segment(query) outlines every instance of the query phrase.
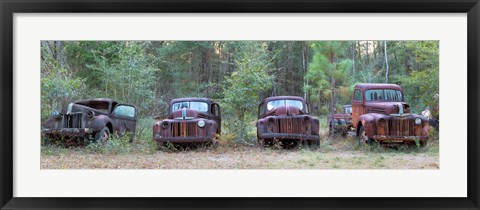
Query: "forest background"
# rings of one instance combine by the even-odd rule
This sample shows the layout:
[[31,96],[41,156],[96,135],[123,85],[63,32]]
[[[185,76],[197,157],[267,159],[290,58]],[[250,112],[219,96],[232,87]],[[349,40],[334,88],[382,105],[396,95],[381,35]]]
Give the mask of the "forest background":
[[259,102],[265,97],[284,95],[302,96],[312,105],[311,114],[322,117],[333,113],[345,104],[350,104],[354,85],[360,83],[396,83],[404,88],[405,101],[410,104],[413,113],[419,113],[429,106],[434,116],[439,119],[439,41],[434,41],[41,41],[41,120],[46,120],[54,110],[60,110],[69,103],[79,99],[102,97],[136,105],[140,118],[166,117],[168,104],[171,99],[183,97],[207,97],[216,100],[222,108],[222,133],[235,135],[242,141],[251,142],[256,139],[254,130]]

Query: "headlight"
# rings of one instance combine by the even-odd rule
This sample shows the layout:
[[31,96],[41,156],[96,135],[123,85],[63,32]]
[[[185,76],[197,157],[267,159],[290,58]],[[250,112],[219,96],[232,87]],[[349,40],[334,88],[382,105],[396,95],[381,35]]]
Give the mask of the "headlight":
[[304,116],[304,121],[306,122],[310,121],[310,117],[306,116],[305,118]]
[[162,128],[165,129],[169,127],[169,122],[168,121],[164,121],[162,124]]
[[415,120],[415,124],[418,125],[419,125],[423,122],[422,121],[420,118],[416,118]]
[[205,125],[205,121],[202,120],[197,123],[199,127],[203,128]]
[[52,117],[57,118],[61,117],[60,116],[60,112],[58,111],[53,111],[52,113]]
[[385,126],[385,120],[384,119],[380,119],[379,122],[379,126],[383,126],[381,127]]

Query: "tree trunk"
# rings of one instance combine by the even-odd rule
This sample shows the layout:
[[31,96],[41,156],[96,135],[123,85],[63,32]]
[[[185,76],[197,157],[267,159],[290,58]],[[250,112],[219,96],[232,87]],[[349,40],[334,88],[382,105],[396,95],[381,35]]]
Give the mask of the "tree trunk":
[[386,72],[385,76],[386,78],[386,83],[388,83],[388,79],[389,69],[388,61],[387,46],[387,41],[384,41],[384,54],[385,58]]
[[[202,80],[201,81],[203,85],[204,85],[208,84],[209,80],[209,56],[208,49],[203,49],[202,52],[201,62],[202,76],[201,75]],[[207,96],[209,92],[208,85],[207,85],[204,91]]]
[[368,66],[369,62],[369,44],[367,40],[366,43],[366,48],[365,46],[366,51],[365,49],[366,55],[366,66]]
[[352,45],[352,62],[354,63],[352,63],[353,77],[355,81],[355,52],[356,48],[355,50],[356,41],[353,47]]
[[[334,86],[335,80],[333,76],[331,74],[330,79],[330,89],[331,93],[330,108],[329,113],[330,111],[330,116],[334,117],[333,116],[335,113],[335,99]],[[334,124],[333,121],[330,125],[331,127],[331,131],[335,131],[334,130]],[[332,134],[336,134],[333,132],[332,132]]]
[[[336,69],[335,62],[335,53],[332,48],[331,50],[330,48],[330,59],[329,59],[332,70],[331,68],[330,72],[331,70],[330,77],[330,90],[331,92],[330,107],[329,113],[330,111],[330,116],[333,116],[335,113],[335,108],[336,104],[335,97],[335,78],[333,77],[333,73],[334,73]],[[334,129],[334,124],[332,123],[330,124],[332,132]]]
[[306,67],[305,50],[305,42],[302,42],[302,58],[303,74],[303,88],[304,94],[304,98],[307,102],[307,92],[306,87],[308,84],[306,78],[305,80],[307,70]]

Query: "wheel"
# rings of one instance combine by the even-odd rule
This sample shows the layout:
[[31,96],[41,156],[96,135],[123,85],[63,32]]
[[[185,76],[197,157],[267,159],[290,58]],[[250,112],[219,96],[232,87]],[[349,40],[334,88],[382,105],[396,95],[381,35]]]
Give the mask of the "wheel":
[[211,144],[211,148],[216,149],[218,146],[218,142],[215,138],[214,140],[212,140]]
[[373,139],[369,138],[366,134],[366,132],[363,127],[364,126],[360,127],[359,138],[359,144],[360,146],[367,145],[365,144],[371,145],[373,141]]
[[332,126],[331,121],[328,126],[328,130],[329,128],[328,132],[330,136],[333,135],[332,128]]
[[420,141],[419,144],[420,147],[423,148],[427,146],[427,141]]
[[95,143],[107,144],[110,136],[110,132],[108,128],[106,127],[105,127],[100,131],[95,133],[94,140]]
[[316,141],[309,141],[308,143],[310,148],[314,150],[317,149],[321,148],[320,147],[320,140]]
[[135,134],[134,133],[130,133],[129,143],[132,143],[135,139]]
[[50,145],[50,139],[48,135],[45,135],[43,138],[43,142],[42,142],[44,146]]
[[302,140],[295,142],[291,142],[296,146],[293,146],[297,149],[304,149],[309,147],[309,142],[306,140]]
[[161,142],[156,142],[156,148],[157,150],[161,150],[165,148],[165,143]]
[[263,149],[266,147],[265,140],[266,139],[258,139],[258,143],[260,148]]

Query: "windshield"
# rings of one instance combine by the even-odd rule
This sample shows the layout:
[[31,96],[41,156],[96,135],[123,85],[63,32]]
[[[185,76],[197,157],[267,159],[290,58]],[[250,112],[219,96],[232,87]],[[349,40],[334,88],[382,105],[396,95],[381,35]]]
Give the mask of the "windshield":
[[301,110],[303,109],[303,105],[302,101],[296,100],[272,100],[274,101],[269,101],[267,104],[267,110],[272,110],[272,109],[277,107],[289,105],[290,106],[294,106],[300,109]]
[[402,95],[401,91],[397,90],[385,89],[376,89],[374,90],[367,90],[365,93],[366,102],[367,101],[396,101],[400,102],[404,100],[402,100]]
[[208,104],[205,102],[190,102],[186,101],[188,102],[182,102],[174,103],[172,107],[172,111],[174,112],[177,110],[185,108],[190,109],[191,109],[202,112],[207,112],[208,110]]
[[350,105],[349,107],[345,107],[345,113],[349,114],[352,113],[352,108]]

